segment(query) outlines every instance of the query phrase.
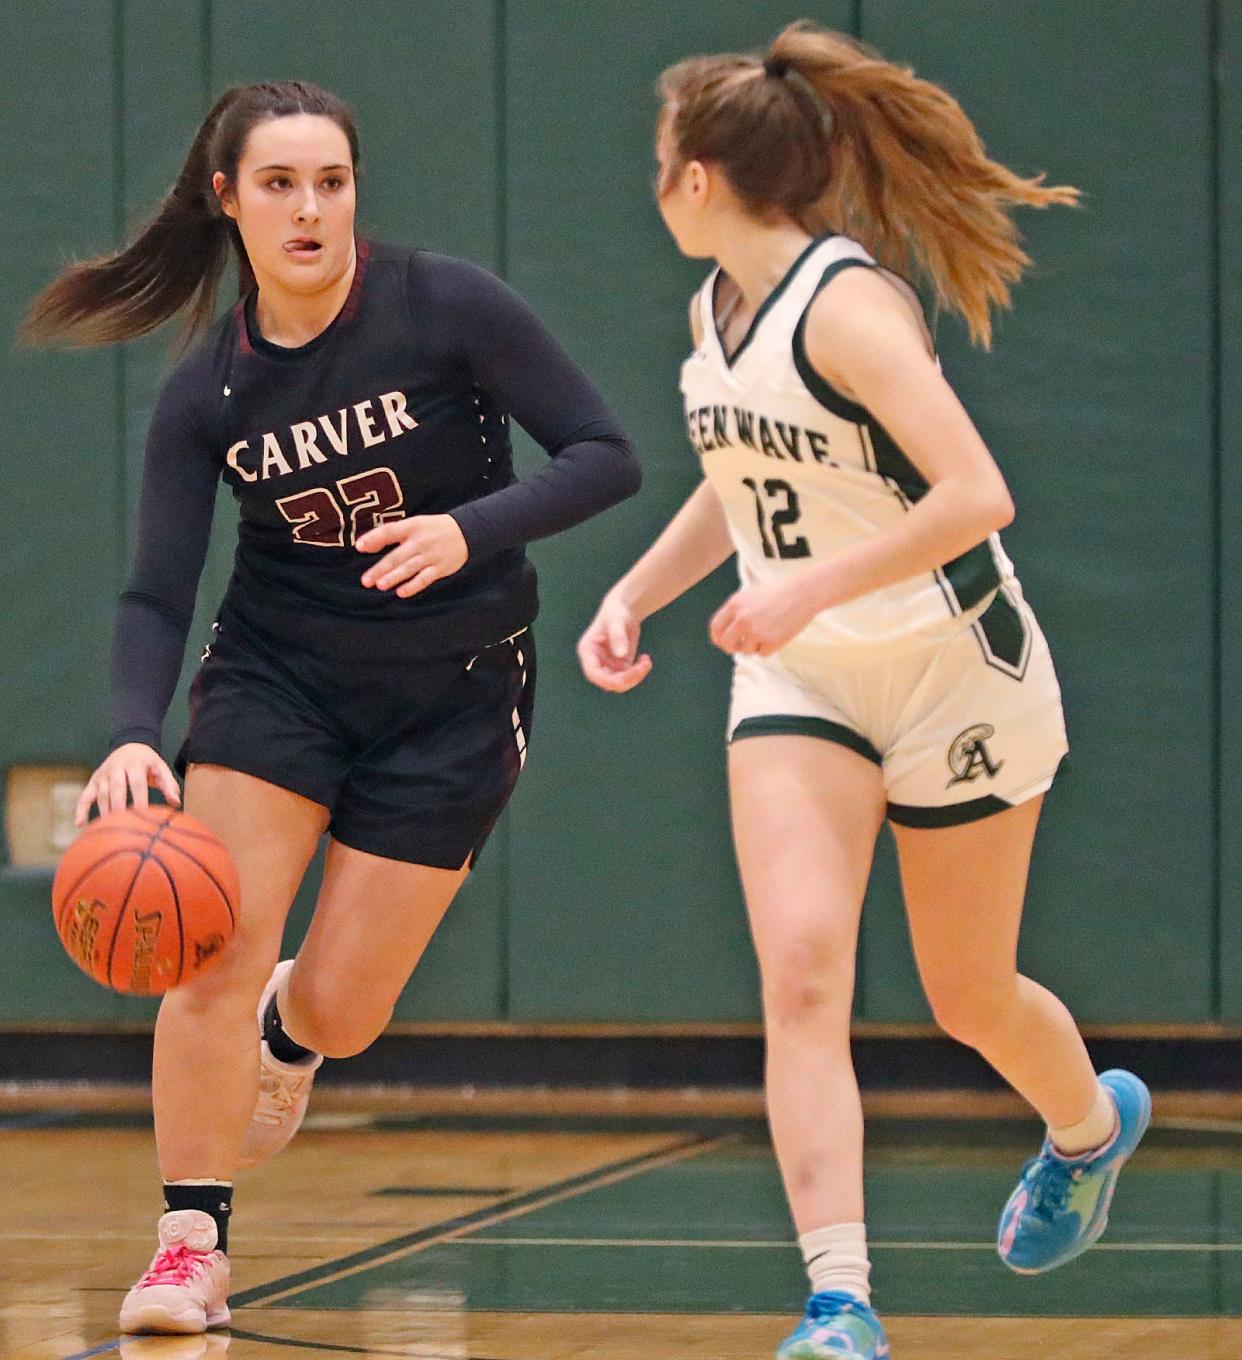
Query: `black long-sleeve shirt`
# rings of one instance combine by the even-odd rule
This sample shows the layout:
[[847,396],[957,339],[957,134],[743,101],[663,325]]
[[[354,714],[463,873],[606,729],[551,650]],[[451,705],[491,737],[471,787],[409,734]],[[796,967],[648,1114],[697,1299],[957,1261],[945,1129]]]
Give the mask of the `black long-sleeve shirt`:
[[[638,490],[639,467],[619,424],[594,387],[517,295],[489,272],[468,263],[419,250],[359,240],[357,270],[349,297],[331,326],[304,346],[289,350],[262,340],[254,318],[254,293],[225,316],[165,383],[151,423],[145,456],[136,558],[118,610],[113,649],[111,748],[131,740],[159,746],[163,719],[177,681],[206,552],[217,486],[223,477],[240,506],[235,566],[222,607],[287,646],[408,660],[483,647],[523,628],[538,612],[535,576],[522,544],[577,524]],[[360,575],[378,556],[356,551],[354,539],[385,519],[448,512],[457,520],[469,548],[466,566],[412,598],[361,586]],[[510,414],[553,458],[524,482],[515,480],[508,426]]]

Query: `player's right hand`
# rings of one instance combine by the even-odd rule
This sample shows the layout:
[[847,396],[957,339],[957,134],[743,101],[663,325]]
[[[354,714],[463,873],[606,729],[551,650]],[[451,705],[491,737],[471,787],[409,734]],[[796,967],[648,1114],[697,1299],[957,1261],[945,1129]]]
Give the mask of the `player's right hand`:
[[175,807],[181,807],[181,794],[173,773],[154,748],[142,743],[127,743],[118,747],[107,756],[88,781],[76,805],[74,821],[76,826],[84,826],[88,820],[91,806],[97,804],[101,815],[126,808],[132,791],[134,808],[145,810],[148,806],[148,787],[158,787],[168,802]]
[[585,677],[601,689],[619,693],[632,689],[644,680],[652,668],[652,658],[648,654],[636,655],[642,623],[625,604],[612,596],[606,596],[592,622],[579,640],[576,651]]

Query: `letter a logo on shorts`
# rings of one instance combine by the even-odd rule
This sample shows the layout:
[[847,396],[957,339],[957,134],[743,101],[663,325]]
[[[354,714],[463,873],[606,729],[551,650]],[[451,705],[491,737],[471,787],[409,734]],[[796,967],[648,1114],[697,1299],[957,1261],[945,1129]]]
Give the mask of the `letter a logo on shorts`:
[[972,782],[982,774],[986,774],[988,778],[994,778],[1004,764],[1004,760],[993,760],[985,743],[995,735],[995,728],[988,724],[978,724],[963,731],[953,742],[948,753],[948,763],[953,775],[945,788],[964,782]]

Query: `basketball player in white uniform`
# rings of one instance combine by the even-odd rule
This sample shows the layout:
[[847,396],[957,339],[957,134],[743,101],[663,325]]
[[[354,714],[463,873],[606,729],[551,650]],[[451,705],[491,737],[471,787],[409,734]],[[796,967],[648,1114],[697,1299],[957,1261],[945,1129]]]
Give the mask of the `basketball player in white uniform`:
[[[876,837],[885,818],[894,828],[912,937],[924,987],[940,1025],[983,1055],[1041,1114],[1050,1132],[1002,1214],[997,1244],[1006,1263],[1022,1273],[1051,1269],[1085,1250],[1103,1231],[1118,1172],[1148,1125],[1147,1088],[1128,1072],[1096,1074],[1070,1013],[1054,995],[1016,970],[1016,946],[1031,850],[1042,799],[1067,748],[1059,689],[1047,645],[996,536],[1014,514],[1001,472],[941,372],[914,292],[872,257],[921,260],[937,294],[986,343],[991,302],[1004,302],[1024,264],[1007,205],[1073,202],[1075,190],[1046,188],[988,160],[964,113],[945,92],[827,32],[800,24],[783,32],[765,58],[697,57],[665,72],[658,148],[660,211],[683,254],[718,262],[690,307],[695,349],[681,370],[688,426],[705,478],[650,550],[609,592],[578,646],[585,675],[602,688],[623,692],[644,680],[652,660],[637,654],[641,622],[736,554],[741,585],[710,620],[711,641],[735,658],[728,753],[734,836],[763,982],[769,1121],[812,1289],[804,1319],[777,1351],[782,1360],[881,1360],[889,1348],[871,1302],[862,1190],[862,1114],[848,1046],[858,920]],[[846,219],[857,240],[831,230]]]

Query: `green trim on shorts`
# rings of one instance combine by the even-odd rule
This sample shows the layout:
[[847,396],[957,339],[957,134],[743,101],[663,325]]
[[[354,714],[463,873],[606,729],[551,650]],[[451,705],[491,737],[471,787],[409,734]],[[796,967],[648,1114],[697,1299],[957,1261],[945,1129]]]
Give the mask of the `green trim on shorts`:
[[917,806],[888,803],[887,819],[900,825],[919,828],[940,828],[971,823],[1010,809],[1013,805],[992,795],[947,806]]
[[810,736],[840,745],[873,762],[878,766],[882,765],[882,757],[872,744],[859,734],[845,726],[822,718],[798,715],[766,715],[743,719],[733,730],[730,741],[766,735],[789,735]]

